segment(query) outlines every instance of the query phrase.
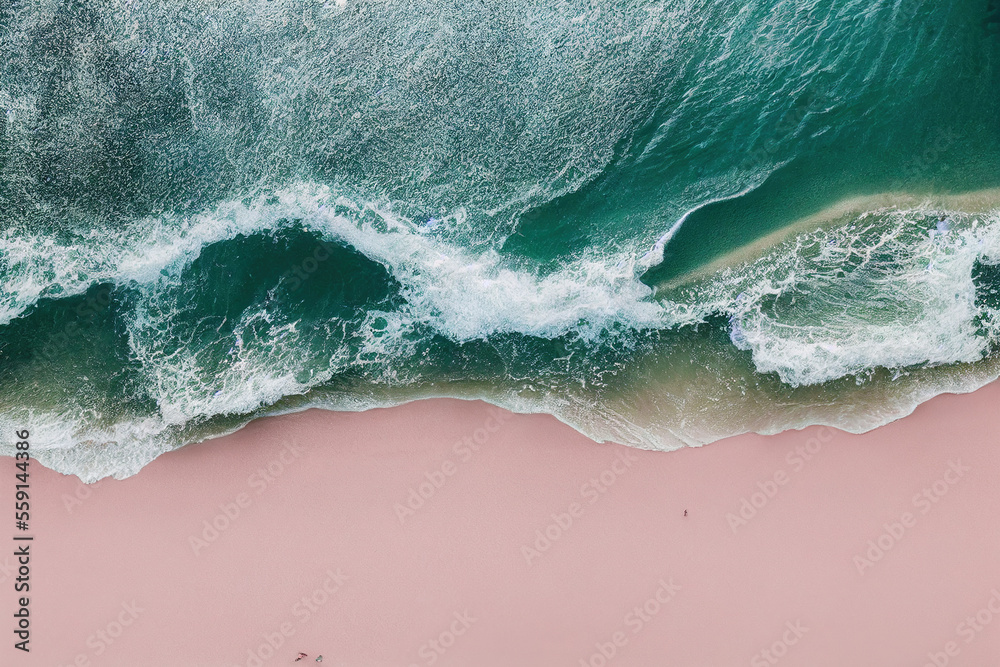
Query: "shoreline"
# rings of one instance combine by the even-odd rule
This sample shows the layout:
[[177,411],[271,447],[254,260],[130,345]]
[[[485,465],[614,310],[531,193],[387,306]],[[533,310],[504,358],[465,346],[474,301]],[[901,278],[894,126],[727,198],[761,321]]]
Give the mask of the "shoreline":
[[[746,435],[667,453],[594,443],[551,416],[514,414],[481,402],[439,398],[357,413],[311,411],[257,420],[234,434],[163,454],[133,477],[88,485],[35,464],[31,470],[35,553],[31,665],[252,667],[290,663],[298,651],[324,655],[324,665],[396,667],[435,666],[592,665],[614,650],[613,664],[646,666],[672,655],[677,664],[746,664],[777,646],[784,665],[923,664],[955,640],[964,664],[985,664],[1000,648],[1000,615],[966,643],[956,626],[988,605],[1000,583],[1000,535],[992,529],[1000,501],[996,406],[1000,382],[970,394],[939,396],[917,407],[912,415],[859,436],[820,426],[768,436]],[[795,642],[782,644],[789,625],[800,630]],[[13,490],[5,484],[0,503],[13,503]],[[0,602],[12,614],[13,594]]]
[[[621,372],[609,366],[600,370],[615,377],[599,389],[577,390],[569,369],[557,397],[533,388],[503,376],[494,390],[475,380],[452,381],[431,377],[432,386],[411,390],[386,385],[373,390],[358,384],[358,396],[325,392],[324,386],[311,387],[306,394],[283,394],[271,407],[257,408],[253,416],[241,413],[260,405],[253,402],[223,405],[239,414],[213,413],[214,406],[164,418],[157,408],[123,421],[89,422],[80,429],[75,417],[65,411],[58,393],[50,413],[14,406],[1,420],[8,430],[31,418],[41,422],[53,450],[39,457],[55,469],[94,479],[109,475],[133,475],[162,452],[236,432],[254,419],[317,407],[336,410],[373,409],[441,395],[441,388],[463,395],[462,400],[482,400],[523,413],[548,413],[598,442],[619,442],[645,449],[671,450],[680,446],[697,446],[742,433],[769,433],[810,424],[828,424],[856,433],[903,417],[931,395],[976,387],[1000,375],[995,363],[987,357],[976,370],[947,359],[941,365],[922,367],[926,359],[934,360],[933,351],[894,363],[876,354],[846,363],[834,355],[833,369],[826,376],[808,377],[799,386],[796,373],[816,359],[806,358],[790,370],[766,355],[762,363],[752,358],[750,367],[732,348],[732,334],[716,350],[714,342],[704,342],[704,349],[722,352],[711,359],[720,376],[690,384],[682,379],[691,375],[689,359],[671,352],[688,344],[692,359],[703,351],[702,343],[685,340],[687,328],[701,325],[693,320],[663,327],[665,343],[645,356],[630,357]],[[986,189],[953,195],[923,196],[894,192],[844,200],[698,269],[709,273],[780,245],[779,240],[814,225],[837,222],[844,213],[877,206],[956,206],[966,211],[987,211],[1000,204],[1000,189]],[[850,404],[868,403],[871,414],[862,420],[845,419],[831,404],[831,397],[855,379],[878,375],[884,367],[882,361],[894,369],[893,385],[874,391],[849,389],[843,394]],[[733,378],[747,385],[742,398],[729,391]],[[714,415],[707,409],[721,397],[728,403]],[[691,282],[698,271],[676,278],[671,285]],[[662,378],[646,372],[653,364],[664,370]],[[578,382],[589,380],[584,369],[574,369]],[[754,356],[767,349],[766,340],[750,351]],[[895,382],[897,377],[911,373],[922,378]],[[687,414],[697,414],[693,425],[684,423]],[[543,363],[561,362],[541,356]],[[783,384],[773,381],[777,371]],[[117,414],[102,408],[96,413]],[[662,297],[665,284],[656,287]],[[639,378],[629,384],[624,377]],[[641,402],[645,410],[632,409]]]
[[[1000,380],[1000,361],[985,360],[969,367],[958,365],[931,370],[942,374],[929,392],[920,378],[905,393],[893,395],[872,384],[873,395],[857,394],[867,409],[859,412],[862,418],[848,423],[846,416],[828,412],[836,407],[814,398],[800,405],[780,405],[767,399],[762,403],[733,406],[736,412],[744,415],[757,414],[756,419],[702,425],[701,431],[677,431],[670,424],[641,424],[627,418],[621,408],[634,402],[633,409],[659,411],[654,404],[623,394],[605,406],[605,414],[578,409],[570,402],[563,404],[569,410],[561,410],[558,403],[534,405],[532,400],[514,396],[490,396],[484,391],[471,391],[465,396],[421,393],[406,397],[384,397],[361,404],[331,406],[324,400],[301,402],[306,396],[293,396],[296,405],[271,407],[267,412],[247,418],[244,423],[220,432],[197,438],[160,453],[123,477],[110,472],[87,482],[79,470],[68,472],[61,469],[89,456],[77,448],[47,450],[43,458],[52,460],[50,452],[59,458],[58,465],[41,464],[58,474],[77,477],[89,485],[109,479],[120,481],[134,477],[162,457],[195,446],[208,446],[216,441],[235,436],[258,422],[279,418],[291,418],[314,411],[334,415],[357,415],[406,407],[414,404],[454,401],[462,403],[484,403],[492,408],[527,417],[551,417],[591,444],[618,445],[642,451],[666,453],[712,445],[731,439],[750,436],[772,436],[791,431],[802,431],[809,428],[832,428],[855,435],[866,434],[908,417],[925,404],[942,396],[961,396],[974,393]],[[762,420],[760,411],[775,407],[784,408]],[[102,444],[118,446],[126,455],[132,452],[115,441]],[[656,390],[642,394],[655,397]]]

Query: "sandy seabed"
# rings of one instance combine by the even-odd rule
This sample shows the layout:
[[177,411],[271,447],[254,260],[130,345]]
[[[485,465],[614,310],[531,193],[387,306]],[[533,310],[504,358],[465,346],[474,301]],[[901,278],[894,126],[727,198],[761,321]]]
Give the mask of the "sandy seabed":
[[[0,650],[2,665],[169,667],[256,667],[291,664],[299,651],[334,667],[523,667],[936,666],[993,667],[1000,657],[1000,383],[969,395],[937,397],[906,418],[861,436],[818,427],[771,436],[745,435],[700,448],[662,453],[594,443],[548,415],[514,415],[483,403],[438,399],[360,413],[309,412],[257,421],[233,435],[166,454],[129,479],[88,485],[31,463],[30,654],[15,650],[11,631]],[[0,610],[14,627],[16,561],[11,546],[0,559]],[[14,460],[2,458],[0,506],[9,508],[8,544],[13,545]]]

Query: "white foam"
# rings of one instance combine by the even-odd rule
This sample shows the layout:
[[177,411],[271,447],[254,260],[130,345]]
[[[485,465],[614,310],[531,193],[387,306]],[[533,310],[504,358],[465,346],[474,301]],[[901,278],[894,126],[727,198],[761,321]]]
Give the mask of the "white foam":
[[[142,221],[143,237],[100,239],[79,236],[74,244],[43,243],[9,236],[0,237],[0,248],[16,265],[10,311],[23,310],[45,293],[79,293],[98,281],[129,285],[138,296],[127,324],[132,356],[141,366],[145,388],[158,405],[157,415],[104,427],[72,410],[57,414],[11,413],[0,416],[0,424],[33,423],[43,442],[45,462],[86,477],[131,474],[161,452],[177,446],[179,430],[218,415],[250,415],[291,395],[306,393],[346,368],[365,366],[374,382],[398,387],[397,360],[411,358],[427,331],[461,342],[513,332],[547,338],[569,335],[593,342],[612,331],[669,328],[699,322],[718,312],[730,316],[732,343],[750,352],[759,373],[775,373],[789,385],[816,384],[880,367],[895,368],[977,361],[998,338],[1000,314],[978,307],[972,273],[975,262],[1000,263],[1000,216],[950,213],[951,229],[931,235],[940,211],[887,209],[861,214],[848,225],[802,234],[748,264],[723,270],[674,300],[653,301],[648,288],[636,279],[636,263],[621,255],[588,255],[546,275],[520,267],[491,248],[473,251],[421,230],[419,224],[393,212],[390,206],[366,203],[320,185],[301,183],[266,199],[225,203],[187,220],[168,216]],[[242,235],[263,234],[297,223],[331,241],[347,244],[385,267],[400,284],[404,303],[395,311],[370,310],[350,341],[343,323],[331,320],[321,363],[307,354],[311,333],[279,313],[249,308],[233,326],[233,347],[223,361],[178,341],[183,332],[172,328],[183,299],[166,298],[182,288],[182,272],[207,245]],[[667,425],[660,429],[612,420],[614,438],[655,448],[656,432],[675,443],[685,441],[685,433]],[[548,409],[596,434],[604,432],[575,405],[546,396],[518,403],[519,410]],[[445,228],[461,228],[461,211],[440,217]]]
[[404,310],[414,319],[457,341],[485,338],[498,333],[515,332],[549,338],[574,332],[592,338],[617,323],[635,329],[662,326],[664,311],[651,297],[653,291],[637,279],[632,260],[625,256],[588,256],[560,270],[544,275],[515,266],[492,248],[475,252],[420,232],[417,225],[382,206],[366,205],[357,208],[376,217],[385,231],[378,231],[366,216],[360,225],[355,218],[339,214],[323,205],[332,198],[328,187],[307,185],[284,192],[282,202],[296,210],[313,211],[305,219],[306,225],[328,237],[353,246],[369,258],[383,264],[402,285],[407,304]]
[[[970,215],[951,213],[958,228],[943,234],[933,233],[937,212],[917,210],[899,211],[866,212],[850,226],[802,235],[749,265],[721,273],[703,295],[731,318],[731,339],[736,346],[751,351],[757,371],[778,374],[782,381],[793,386],[817,384],[878,368],[898,368],[979,361],[997,341],[997,314],[977,304],[973,272],[975,262],[994,263],[1000,246],[1000,216],[990,215],[980,227]],[[728,304],[720,303],[737,289],[739,295]]]
[[[60,413],[18,408],[0,413],[0,428],[9,433],[29,427],[32,457],[47,467],[66,474],[75,474],[88,483],[109,476],[123,478],[133,475],[159,455],[179,445],[166,424],[157,417],[122,419],[110,425],[97,425],[80,418],[82,410],[70,409]],[[1,452],[5,455],[13,456],[13,446],[6,445]]]
[[[148,236],[117,247],[102,244],[89,279],[132,285],[140,296],[127,323],[132,356],[141,363],[145,388],[156,401],[164,424],[181,427],[193,420],[224,414],[245,414],[290,395],[303,394],[350,365],[368,365],[379,376],[391,375],[392,359],[404,358],[414,350],[413,331],[418,325],[458,342],[513,332],[542,337],[573,335],[593,339],[610,330],[663,327],[667,313],[621,258],[588,257],[546,276],[515,267],[490,248],[476,253],[422,232],[418,225],[383,206],[354,201],[324,186],[303,183],[267,198],[247,202],[228,202],[183,222],[169,217],[150,219],[138,228],[150,230]],[[401,285],[405,303],[398,312],[369,312],[358,336],[328,350],[328,367],[316,373],[315,362],[302,354],[310,346],[296,323],[257,311],[244,312],[234,329],[237,342],[221,366],[201,349],[176,342],[185,333],[173,330],[176,314],[168,293],[181,285],[181,272],[208,245],[243,234],[268,233],[295,222],[329,240],[351,245],[370,259],[383,264]],[[84,291],[88,283],[63,270],[63,293]],[[250,324],[266,327],[265,342],[242,344]],[[83,254],[82,248],[65,248],[55,259],[72,253]],[[461,211],[444,219],[460,226]],[[18,294],[23,305],[38,294]],[[44,268],[29,274],[35,281]],[[373,326],[380,317],[386,326]],[[169,229],[182,230],[171,238]]]

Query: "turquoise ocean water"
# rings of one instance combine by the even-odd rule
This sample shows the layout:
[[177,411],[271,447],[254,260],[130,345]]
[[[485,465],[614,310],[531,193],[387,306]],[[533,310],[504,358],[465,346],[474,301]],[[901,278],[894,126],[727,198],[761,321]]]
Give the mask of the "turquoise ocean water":
[[433,396],[479,398],[520,411],[549,412],[595,438],[660,449],[824,422],[859,432],[900,417],[939,392],[972,390],[1000,376],[1000,5],[992,0],[676,0],[661,2],[491,2],[226,1],[17,0],[0,8],[0,429],[32,428],[35,453],[44,464],[88,478],[132,474],[163,451],[238,428],[254,417],[318,407],[352,411]]

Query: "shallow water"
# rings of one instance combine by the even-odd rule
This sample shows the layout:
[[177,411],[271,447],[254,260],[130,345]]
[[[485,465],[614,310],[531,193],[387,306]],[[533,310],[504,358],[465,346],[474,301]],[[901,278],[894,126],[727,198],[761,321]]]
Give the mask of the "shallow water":
[[34,430],[40,461],[88,479],[132,474],[162,451],[236,428],[255,416],[316,406],[355,410],[428,396],[477,397],[522,411],[549,411],[592,436],[662,450],[740,433],[824,423],[865,431],[944,391],[971,391],[996,377],[1000,275],[998,31],[984,0],[937,3],[908,1],[567,3],[541,8],[525,3],[177,2],[143,8],[109,1],[20,3],[0,10],[0,384],[0,425]]

